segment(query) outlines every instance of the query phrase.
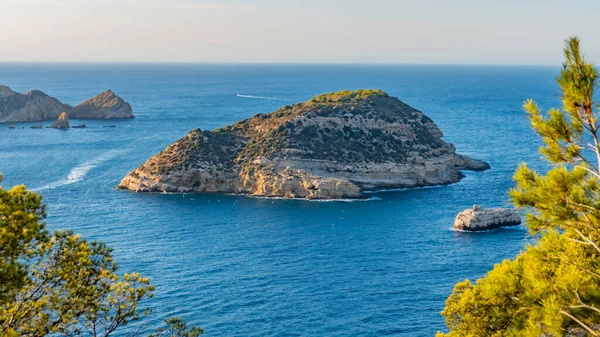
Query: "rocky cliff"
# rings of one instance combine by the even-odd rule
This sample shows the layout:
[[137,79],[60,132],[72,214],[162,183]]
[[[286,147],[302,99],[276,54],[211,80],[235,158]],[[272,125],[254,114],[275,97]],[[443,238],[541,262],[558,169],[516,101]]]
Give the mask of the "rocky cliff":
[[334,93],[317,96],[306,102],[284,107],[270,114],[260,114],[232,125],[212,131],[194,130],[150,159],[125,177],[116,188],[147,192],[200,192],[249,194],[259,196],[319,199],[362,198],[364,191],[381,189],[448,184],[460,180],[462,175],[458,170],[483,170],[490,167],[486,163],[455,154],[454,146],[442,140],[442,133],[432,120],[419,111],[379,90],[361,90]]
[[521,218],[514,210],[503,208],[496,208],[484,209],[479,206],[475,205],[472,209],[468,209],[458,214],[454,223],[454,228],[458,230],[469,231],[482,231],[494,229],[507,226],[515,226],[521,224]]
[[71,118],[80,119],[110,119],[133,118],[131,106],[122,99],[109,90],[81,103],[74,107],[62,103],[57,99],[49,96],[42,92],[37,90],[33,90],[23,94],[12,91],[9,87],[0,85],[0,123],[5,122],[15,122],[34,121],[53,120],[57,119],[61,112],[67,112]]

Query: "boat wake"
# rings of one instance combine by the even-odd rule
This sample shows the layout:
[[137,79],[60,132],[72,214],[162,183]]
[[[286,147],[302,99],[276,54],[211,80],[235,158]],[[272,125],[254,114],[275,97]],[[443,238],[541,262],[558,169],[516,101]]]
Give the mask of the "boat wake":
[[112,150],[97,157],[91,160],[82,163],[78,165],[71,169],[66,178],[62,179],[32,190],[35,191],[53,189],[58,187],[75,183],[79,182],[85,179],[85,178],[90,171],[98,165],[103,162],[111,159],[115,157],[119,154],[123,152],[123,150]]
[[241,94],[237,94],[237,96],[242,98],[261,99],[269,100],[284,101],[292,101],[292,100],[274,97],[263,96],[245,95]]

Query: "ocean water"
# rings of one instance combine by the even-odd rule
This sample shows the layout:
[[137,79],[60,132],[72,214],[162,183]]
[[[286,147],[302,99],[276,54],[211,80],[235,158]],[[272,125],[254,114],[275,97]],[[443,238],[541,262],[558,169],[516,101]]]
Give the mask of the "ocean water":
[[[522,161],[542,170],[546,167],[537,151],[540,144],[520,106],[526,98],[535,98],[543,108],[560,105],[559,92],[554,80],[560,67],[292,65],[29,64],[0,64],[0,82],[19,92],[37,88],[72,105],[109,88],[132,104],[137,119],[118,121],[83,121],[90,128],[69,130],[29,129],[30,123],[16,124],[24,129],[10,130],[0,123],[0,171],[4,176],[4,188],[23,183],[43,194],[48,207],[49,229],[70,229],[111,246],[122,272],[137,271],[151,278],[157,293],[150,303],[155,314],[145,322],[147,330],[158,326],[163,316],[177,315],[206,329],[206,336],[430,336],[445,328],[440,312],[456,281],[481,277],[496,263],[516,255],[529,239],[523,227],[472,234],[451,231],[456,213],[477,203],[486,207],[511,205],[506,192],[513,186],[512,173]],[[484,172],[466,172],[466,179],[449,186],[376,193],[368,201],[344,202],[315,202],[299,200],[278,200],[222,195],[137,194],[113,189],[124,175],[194,128],[212,129],[329,91],[377,87],[426,113],[442,129],[446,141],[456,144],[457,152],[490,162],[492,169]],[[114,123],[115,128],[101,128]]]

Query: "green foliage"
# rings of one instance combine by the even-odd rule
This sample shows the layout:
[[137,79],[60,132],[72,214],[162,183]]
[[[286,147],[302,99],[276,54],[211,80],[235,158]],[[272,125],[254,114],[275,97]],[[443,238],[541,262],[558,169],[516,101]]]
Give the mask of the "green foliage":
[[[152,297],[154,289],[149,280],[136,273],[117,275],[117,265],[112,259],[111,250],[102,243],[90,242],[69,231],[60,231],[51,235],[44,229],[46,213],[41,196],[29,191],[23,186],[17,186],[8,191],[0,188],[0,336],[51,336],[55,335],[74,336],[109,336],[129,323],[149,314],[151,310],[143,305],[146,299]],[[169,326],[177,327],[180,332],[177,336],[197,336],[203,330],[192,327],[188,329],[186,324],[177,319],[166,321]],[[138,335],[135,330],[129,335]]]
[[600,189],[599,180],[600,147],[598,136],[598,122],[593,100],[598,78],[596,69],[581,56],[578,38],[571,38],[566,42],[565,53],[566,59],[558,82],[562,90],[563,109],[551,109],[545,116],[533,101],[528,100],[523,107],[529,113],[532,126],[544,142],[541,152],[554,167],[543,175],[522,164],[515,174],[516,187],[509,192],[515,205],[527,209],[527,228],[538,239],[535,245],[527,247],[515,260],[503,262],[474,284],[467,280],[456,285],[442,313],[450,330],[448,334],[438,333],[438,336],[478,336],[564,336],[575,333],[600,337]]
[[203,329],[194,327],[187,328],[187,323],[183,321],[179,318],[174,317],[169,319],[165,319],[165,327],[159,328],[156,332],[148,337],[196,337],[203,334]]
[[305,127],[301,132],[302,134],[307,136],[308,137],[313,137],[317,136],[318,127],[314,125],[312,125]]
[[[25,186],[17,186],[8,191],[0,188],[0,303],[6,301],[13,292],[25,285],[27,270],[27,264],[39,254],[35,249],[37,245],[48,241],[48,237],[43,220],[46,216],[45,208],[41,203],[41,197],[31,192],[26,191]],[[0,174],[0,183],[3,178]]]
[[386,97],[388,95],[386,93],[380,90],[366,89],[362,89],[354,91],[346,90],[337,92],[320,95],[313,97],[310,102],[315,103],[347,102],[351,101],[362,100],[368,100],[372,99],[376,97],[382,96]]

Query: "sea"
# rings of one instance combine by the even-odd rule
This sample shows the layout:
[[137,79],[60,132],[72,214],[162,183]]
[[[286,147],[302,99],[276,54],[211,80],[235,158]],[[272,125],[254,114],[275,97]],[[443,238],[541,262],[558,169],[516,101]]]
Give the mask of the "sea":
[[[112,248],[120,273],[137,272],[150,278],[156,289],[155,297],[145,303],[153,308],[153,314],[139,323],[146,332],[161,325],[163,317],[177,316],[205,329],[205,336],[434,336],[437,331],[448,331],[440,314],[456,282],[483,277],[496,263],[515,257],[532,240],[524,226],[479,233],[456,232],[451,229],[457,213],[476,204],[486,207],[512,207],[507,192],[514,186],[513,173],[523,161],[543,172],[547,167],[539,152],[540,140],[532,130],[521,104],[532,97],[545,109],[560,106],[560,92],[555,80],[561,66],[340,65],[274,64],[128,64],[0,63],[0,82],[18,92],[38,89],[72,106],[109,88],[132,105],[136,119],[109,121],[71,121],[71,125],[85,123],[87,129],[30,129],[31,123],[16,123],[16,130],[0,123],[0,174],[4,175],[3,189],[22,184],[42,194],[47,207],[49,230],[73,230],[91,240],[103,241]],[[484,172],[466,172],[463,181],[447,186],[377,192],[360,201],[315,201],[270,199],[228,195],[181,194],[149,194],[115,190],[115,186],[129,172],[194,128],[211,130],[324,93],[362,88],[381,89],[429,115],[443,132],[445,141],[455,144],[458,153],[489,162],[492,168]]]

